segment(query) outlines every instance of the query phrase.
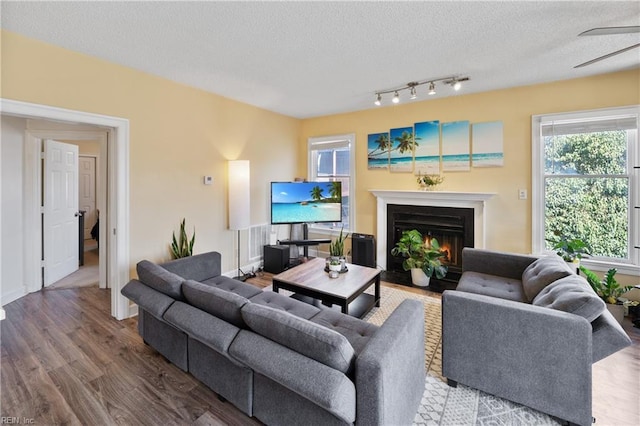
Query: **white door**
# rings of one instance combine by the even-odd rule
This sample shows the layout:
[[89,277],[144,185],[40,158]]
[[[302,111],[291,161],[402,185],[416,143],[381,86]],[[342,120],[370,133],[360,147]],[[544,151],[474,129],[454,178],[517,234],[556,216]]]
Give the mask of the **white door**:
[[78,146],[45,139],[44,182],[43,236],[44,240],[44,286],[47,286],[78,270],[79,264],[78,180]]
[[97,218],[96,213],[96,157],[79,156],[79,210],[85,211],[84,218],[84,239],[91,239],[91,230],[95,223]]

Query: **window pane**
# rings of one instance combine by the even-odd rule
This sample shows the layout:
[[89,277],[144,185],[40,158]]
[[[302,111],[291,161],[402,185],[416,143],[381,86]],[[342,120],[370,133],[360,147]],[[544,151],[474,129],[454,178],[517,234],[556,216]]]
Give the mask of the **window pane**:
[[336,169],[335,174],[339,176],[348,176],[349,174],[350,161],[349,160],[349,150],[340,150],[336,152]]
[[[558,178],[546,177],[545,182],[545,239],[557,239],[558,235],[581,239],[591,246],[593,256],[623,259],[629,259],[628,247],[629,235],[628,209],[629,191],[629,178]],[[547,248],[551,249],[550,245],[547,241]]]
[[318,170],[317,172],[318,176],[333,176],[333,150],[324,150],[322,151],[317,151],[318,165]]
[[567,174],[590,175],[613,174],[626,174],[627,166],[627,131],[607,131],[606,132],[590,133],[544,137],[545,161],[545,174]]

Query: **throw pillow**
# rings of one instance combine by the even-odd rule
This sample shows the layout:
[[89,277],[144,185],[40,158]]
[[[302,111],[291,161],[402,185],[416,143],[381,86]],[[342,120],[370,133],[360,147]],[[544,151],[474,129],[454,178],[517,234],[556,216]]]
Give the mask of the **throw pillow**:
[[246,326],[242,318],[241,309],[245,304],[249,302],[246,298],[232,292],[207,285],[191,280],[187,280],[182,285],[182,289],[184,296],[188,303],[236,326],[244,329]]
[[559,310],[581,316],[591,322],[598,318],[606,308],[604,301],[594,293],[582,276],[572,275],[558,280],[545,288],[536,296],[532,303],[534,305]]
[[137,264],[137,272],[139,280],[148,286],[177,300],[183,300],[181,289],[181,285],[184,280],[183,278],[173,273],[168,271],[160,266],[147,260],[143,260]]
[[344,373],[348,373],[354,358],[354,349],[345,337],[337,332],[302,318],[297,317],[286,312],[261,305],[251,303],[245,305],[241,310],[243,318],[247,325],[255,332],[288,348]]
[[530,303],[539,294],[541,290],[557,280],[573,274],[572,270],[562,258],[554,254],[537,259],[528,266],[524,271],[522,275],[522,284],[525,295]]

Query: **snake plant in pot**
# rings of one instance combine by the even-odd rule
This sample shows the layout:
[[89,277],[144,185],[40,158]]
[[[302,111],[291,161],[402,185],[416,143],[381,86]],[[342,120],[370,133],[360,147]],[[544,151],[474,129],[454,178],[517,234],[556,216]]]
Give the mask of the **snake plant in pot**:
[[426,242],[421,233],[414,229],[403,232],[401,237],[391,251],[392,256],[400,256],[404,258],[402,265],[405,271],[411,271],[413,284],[419,286],[428,286],[430,279],[433,275],[440,279],[446,275],[448,268],[442,264],[441,259],[445,254],[441,251],[437,239],[431,238],[429,242]]

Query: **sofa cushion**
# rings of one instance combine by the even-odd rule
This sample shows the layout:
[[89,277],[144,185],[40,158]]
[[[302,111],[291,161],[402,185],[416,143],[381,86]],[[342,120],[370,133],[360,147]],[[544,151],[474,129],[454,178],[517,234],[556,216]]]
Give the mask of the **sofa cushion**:
[[189,279],[201,282],[212,277],[221,275],[221,254],[217,252],[209,252],[168,261],[160,266],[186,279]]
[[287,312],[300,318],[309,319],[321,312],[319,308],[272,291],[264,291],[259,294],[250,298],[251,302]]
[[337,332],[346,337],[350,344],[353,346],[356,356],[362,351],[371,338],[379,328],[377,325],[369,323],[360,319],[329,309],[319,311],[320,312],[309,320],[321,325]]
[[542,257],[536,260],[523,271],[522,278],[522,284],[525,296],[529,302],[533,301],[535,297],[539,294],[541,290],[557,280],[573,274],[572,270],[562,258],[554,254]]
[[202,281],[198,281],[208,285],[214,287],[234,293],[248,299],[262,292],[261,289],[253,285],[234,279],[224,276],[218,276]]
[[527,301],[522,289],[522,284],[520,280],[478,272],[466,271],[462,275],[455,290],[471,293],[479,294],[520,302],[527,302]]
[[583,277],[575,275],[571,275],[558,280],[541,290],[532,303],[534,305],[559,310],[581,316],[591,322],[598,318],[606,308],[604,301],[593,291]]
[[354,349],[345,337],[335,331],[283,311],[254,303],[250,303],[244,306],[241,311],[245,323],[255,332],[286,347],[339,371],[346,373],[350,368],[354,359]]
[[185,298],[188,303],[232,324],[238,327],[242,328],[246,327],[240,311],[243,305],[250,302],[246,298],[234,293],[191,280],[187,280],[182,285],[182,290]]
[[139,280],[148,286],[177,300],[184,300],[181,291],[181,286],[184,279],[181,277],[148,260],[144,260],[139,262],[136,267]]

